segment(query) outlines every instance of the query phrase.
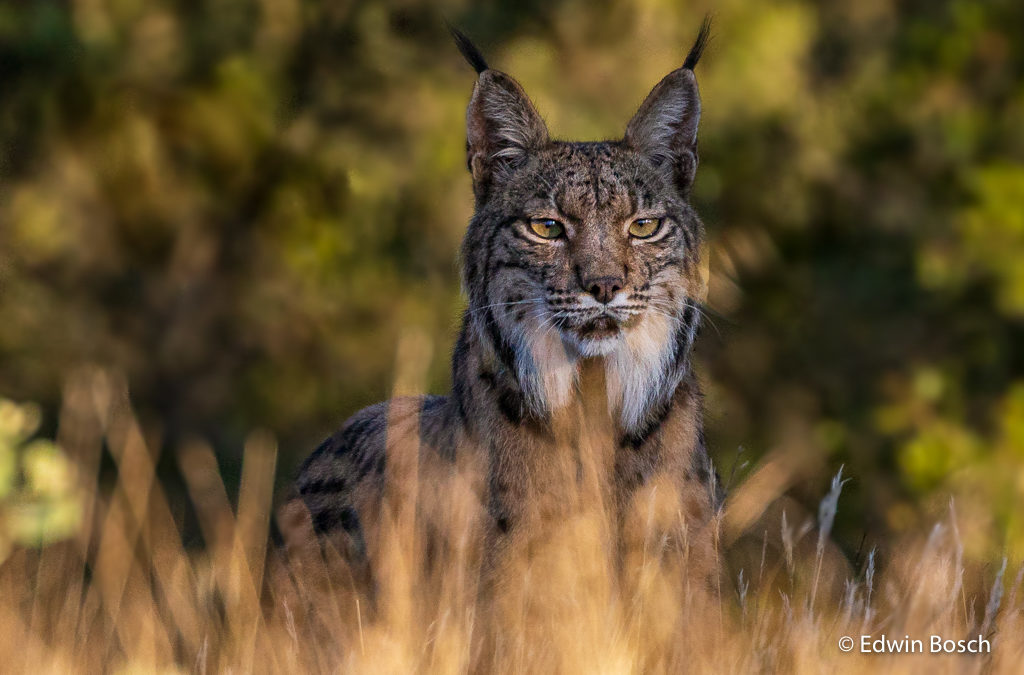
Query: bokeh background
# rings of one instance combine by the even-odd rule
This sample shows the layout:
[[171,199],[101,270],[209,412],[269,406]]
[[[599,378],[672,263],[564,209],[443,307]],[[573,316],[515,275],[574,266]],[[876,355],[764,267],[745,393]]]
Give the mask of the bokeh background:
[[[539,0],[461,3],[264,0],[6,0],[0,4],[0,398],[39,403],[42,437],[53,437],[65,381],[88,368],[123,374],[150,439],[158,439],[161,478],[173,496],[181,483],[173,451],[192,437],[212,442],[228,484],[238,473],[244,437],[265,428],[279,440],[279,486],[285,485],[301,458],[355,410],[389,395],[401,336],[425,336],[433,346],[428,389],[443,393],[448,388],[448,355],[462,306],[455,253],[472,208],[464,155],[464,111],[474,78],[445,33],[444,16],[476,39],[490,62],[521,80],[558,138],[617,138],[636,106],[662,76],[680,64],[706,11],[714,16],[714,38],[697,71],[704,102],[695,203],[707,225],[712,273],[706,323],[697,351],[707,391],[709,437],[720,472],[736,483],[768,456],[789,457],[788,494],[812,510],[841,463],[852,480],[843,493],[835,535],[848,553],[929,524],[953,498],[976,526],[963,534],[968,557],[1024,556],[1024,48],[1020,0],[868,0],[725,2]],[[0,438],[0,499],[55,490],[52,445],[22,446],[36,422],[18,418]]]

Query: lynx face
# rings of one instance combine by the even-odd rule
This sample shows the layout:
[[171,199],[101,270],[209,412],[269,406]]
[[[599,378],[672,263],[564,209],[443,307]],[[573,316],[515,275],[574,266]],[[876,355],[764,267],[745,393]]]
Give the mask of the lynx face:
[[551,141],[543,121],[519,85],[511,77],[483,66],[467,114],[469,167],[474,179],[476,211],[463,244],[464,280],[470,296],[470,315],[492,344],[496,357],[515,373],[530,407],[541,416],[564,405],[573,391],[580,358],[604,358],[610,408],[627,431],[642,425],[648,414],[676,387],[696,331],[700,221],[686,200],[697,166],[696,137],[700,103],[690,58],[688,64],[665,77],[644,101],[621,140],[583,143]]
[[570,356],[605,356],[624,346],[633,332],[648,329],[658,319],[676,320],[684,312],[690,291],[687,276],[700,223],[672,185],[639,153],[619,143],[581,144],[554,143],[515,176],[514,186],[501,195],[512,219],[491,263],[487,303],[495,305],[510,330],[517,323],[535,323],[527,330],[556,332]]

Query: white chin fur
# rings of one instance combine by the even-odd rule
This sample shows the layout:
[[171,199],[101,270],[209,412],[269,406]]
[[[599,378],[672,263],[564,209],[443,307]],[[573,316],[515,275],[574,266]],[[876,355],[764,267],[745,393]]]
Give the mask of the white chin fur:
[[673,354],[672,337],[677,324],[675,320],[658,313],[647,313],[637,326],[606,338],[590,339],[556,331],[522,330],[517,337],[521,340],[516,362],[518,377],[532,408],[539,412],[558,410],[568,403],[578,379],[578,362],[580,358],[604,357],[605,365],[609,413],[618,418],[624,431],[633,431],[642,424],[651,407],[663,394],[666,387],[673,388],[678,382],[670,381],[669,365]]
[[672,337],[676,324],[675,320],[660,314],[647,313],[639,325],[627,333],[617,348],[610,351],[606,359],[606,379],[608,388],[609,410],[614,416],[617,411],[623,429],[633,431],[642,424],[652,404],[662,395],[666,386],[674,388],[675,384],[668,380],[673,348]]
[[573,336],[571,339],[573,347],[575,347],[580,356],[587,357],[591,357],[606,356],[620,347],[623,343],[623,333],[618,334],[605,338],[594,339],[580,338]]

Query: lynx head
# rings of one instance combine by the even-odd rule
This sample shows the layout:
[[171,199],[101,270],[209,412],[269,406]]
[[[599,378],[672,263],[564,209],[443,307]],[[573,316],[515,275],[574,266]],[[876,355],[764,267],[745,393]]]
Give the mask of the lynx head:
[[500,362],[515,375],[534,413],[545,414],[565,403],[572,389],[580,359],[605,359],[610,406],[626,430],[636,429],[679,383],[696,329],[701,223],[687,200],[697,166],[697,132],[701,104],[693,71],[709,34],[706,22],[683,65],[654,86],[618,141],[574,142],[552,140],[544,122],[520,85],[512,77],[490,68],[464,36],[453,30],[460,49],[479,74],[467,111],[468,166],[472,175],[476,209],[463,243],[464,283],[470,298],[469,316]]

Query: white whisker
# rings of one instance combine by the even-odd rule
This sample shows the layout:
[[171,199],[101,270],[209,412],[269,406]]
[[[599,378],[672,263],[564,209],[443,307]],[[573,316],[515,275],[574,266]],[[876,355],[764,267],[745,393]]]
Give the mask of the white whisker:
[[542,301],[536,298],[532,298],[519,301],[505,302],[495,303],[478,307],[470,307],[469,312],[473,314],[489,309],[498,307],[519,305],[526,304],[536,304]]

